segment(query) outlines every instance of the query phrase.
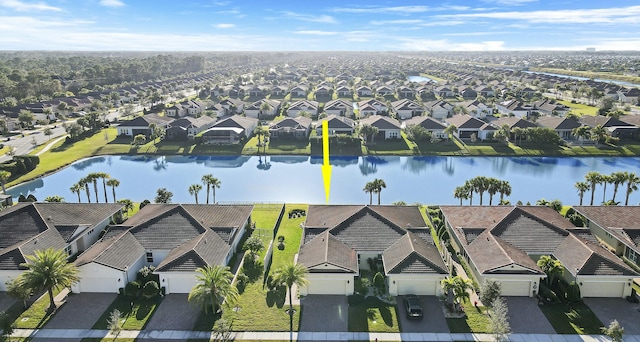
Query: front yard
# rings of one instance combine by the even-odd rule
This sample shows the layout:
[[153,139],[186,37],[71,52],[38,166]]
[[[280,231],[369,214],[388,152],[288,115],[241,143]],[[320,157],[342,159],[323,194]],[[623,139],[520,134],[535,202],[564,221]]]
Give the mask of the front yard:
[[158,306],[161,302],[162,298],[147,300],[141,299],[131,300],[127,297],[123,295],[119,295],[112,303],[93,326],[93,329],[108,329],[107,325],[107,321],[111,313],[115,308],[121,312],[124,319],[123,328],[125,330],[140,330],[144,329],[146,325],[155,312]]
[[363,300],[361,295],[354,295],[349,298],[348,323],[348,330],[351,332],[376,332],[393,333],[400,332],[397,307],[394,302],[393,304],[386,303],[375,297],[370,296]]
[[574,304],[552,304],[544,305],[540,307],[542,311],[558,334],[601,334],[600,328],[603,324],[585,303],[581,302]]

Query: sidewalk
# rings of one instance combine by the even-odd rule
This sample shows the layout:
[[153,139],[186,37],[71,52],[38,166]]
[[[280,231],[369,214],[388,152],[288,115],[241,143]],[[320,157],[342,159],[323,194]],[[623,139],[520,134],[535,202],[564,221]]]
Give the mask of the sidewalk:
[[[379,333],[357,332],[293,332],[293,341],[345,341],[349,340],[366,341],[494,341],[493,335],[488,334],[423,333]],[[106,330],[56,329],[17,329],[10,337],[21,338],[63,339],[78,338],[95,338],[114,337]],[[124,330],[117,336],[121,338],[180,340],[197,339],[208,340],[214,336],[211,332],[201,331],[163,330],[142,331]],[[610,341],[607,337],[600,335],[518,334],[510,334],[509,341],[561,342],[596,341]],[[235,340],[253,340],[264,341],[273,340],[284,341],[289,340],[290,332],[236,332],[231,334],[231,338]],[[640,335],[625,335],[623,341],[640,342]]]

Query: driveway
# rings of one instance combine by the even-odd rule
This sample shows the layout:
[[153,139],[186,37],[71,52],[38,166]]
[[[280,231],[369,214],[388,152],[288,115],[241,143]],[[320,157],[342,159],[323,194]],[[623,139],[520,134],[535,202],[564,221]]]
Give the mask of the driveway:
[[529,297],[504,297],[508,307],[509,323],[513,333],[534,334],[556,334],[555,330],[542,312],[537,303],[537,299]]
[[164,298],[147,324],[144,330],[191,330],[194,326],[200,314],[201,309],[187,301],[188,294],[169,294]]
[[45,328],[50,329],[91,329],[93,326],[116,298],[118,294],[106,293],[82,293],[78,294],[70,294],[67,298],[66,302],[46,325]]
[[0,292],[0,311],[7,311],[17,300],[9,296],[8,296],[6,292]]
[[625,330],[624,335],[640,335],[640,304],[629,303],[626,299],[620,298],[585,298],[584,301],[587,305],[596,315],[605,326],[608,326],[610,322],[616,319]]
[[348,332],[348,306],[347,297],[343,295],[308,295],[300,300],[302,308],[302,313],[300,327],[301,332]]
[[406,315],[406,311],[404,303],[404,296],[397,296],[398,317],[402,333],[448,333],[450,332],[442,309],[443,305],[435,296],[419,296],[419,301],[423,309],[423,318],[420,320],[412,319],[408,319]]

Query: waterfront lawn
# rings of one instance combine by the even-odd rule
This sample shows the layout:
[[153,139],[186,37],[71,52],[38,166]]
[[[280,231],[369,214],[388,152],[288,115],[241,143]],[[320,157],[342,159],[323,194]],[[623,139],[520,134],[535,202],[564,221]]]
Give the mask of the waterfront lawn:
[[551,304],[540,306],[542,311],[557,333],[562,334],[601,334],[600,328],[604,325],[585,303],[581,302],[574,304]]
[[348,331],[353,332],[372,332],[395,333],[400,332],[400,329],[397,316],[398,314],[396,305],[383,302],[377,298],[369,296],[360,303],[355,305],[349,305],[348,312]]
[[399,139],[392,139],[384,140],[370,141],[366,144],[363,144],[363,146],[367,152],[368,155],[412,155],[413,153],[407,142],[403,137]]
[[587,104],[575,103],[570,102],[572,101],[562,100],[558,100],[559,103],[571,108],[573,113],[580,115],[585,115],[594,116],[598,114],[598,108],[593,106],[585,105]]
[[305,139],[293,140],[295,139],[276,139],[274,140],[269,140],[267,148],[267,154],[283,154],[306,155],[310,155],[310,144],[309,140]]
[[489,333],[489,319],[486,307],[480,306],[477,308],[466,299],[463,305],[466,315],[464,318],[446,318],[447,324],[451,333]]
[[285,208],[285,213],[277,232],[276,236],[282,236],[285,238],[284,243],[285,247],[281,251],[277,246],[277,238],[274,242],[274,249],[271,269],[293,262],[295,254],[298,254],[302,233],[302,229],[300,225],[305,221],[306,216],[302,216],[297,218],[288,219],[288,212],[293,209],[299,209],[308,211],[308,205],[298,204],[287,204]]
[[[132,300],[123,295],[119,295],[105,311],[94,325],[92,329],[108,330],[107,321],[111,313],[114,309],[118,309],[122,314],[125,320],[123,327],[124,330],[143,330],[146,325],[155,312],[162,299],[162,298],[147,300],[140,299],[131,301]],[[134,306],[130,306],[132,302]]]

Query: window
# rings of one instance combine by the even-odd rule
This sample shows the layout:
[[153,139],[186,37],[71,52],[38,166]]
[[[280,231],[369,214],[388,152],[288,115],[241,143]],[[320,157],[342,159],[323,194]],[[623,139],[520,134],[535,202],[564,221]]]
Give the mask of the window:
[[153,252],[146,252],[146,259],[148,263],[153,263]]
[[626,257],[631,261],[636,264],[638,264],[638,254],[633,250],[629,248],[626,248]]
[[68,246],[66,246],[64,250],[66,254],[70,256],[72,253],[72,249],[70,245]]
[[394,131],[390,132],[390,138],[398,138],[398,132]]

